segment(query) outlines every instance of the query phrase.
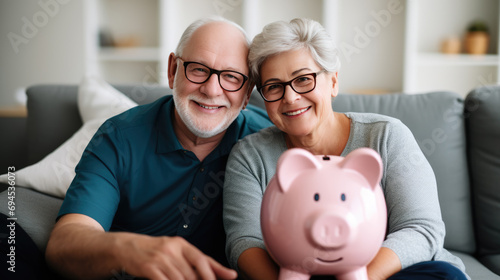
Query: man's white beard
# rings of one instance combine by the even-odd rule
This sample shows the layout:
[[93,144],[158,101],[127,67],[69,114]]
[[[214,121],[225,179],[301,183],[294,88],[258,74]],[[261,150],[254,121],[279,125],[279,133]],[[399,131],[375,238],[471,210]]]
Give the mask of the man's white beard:
[[[226,114],[223,120],[216,125],[216,126],[212,128],[208,128],[204,127],[194,119],[192,117],[188,112],[190,99],[189,96],[180,99],[177,93],[176,87],[174,84],[173,92],[173,96],[175,107],[181,119],[186,126],[192,133],[198,137],[203,138],[209,138],[219,134],[226,130],[229,126],[237,117],[244,105],[244,98],[237,112],[234,116],[230,116],[230,114]],[[231,104],[228,102],[224,102],[224,104],[229,111]],[[203,120],[197,120],[199,121],[203,122]]]

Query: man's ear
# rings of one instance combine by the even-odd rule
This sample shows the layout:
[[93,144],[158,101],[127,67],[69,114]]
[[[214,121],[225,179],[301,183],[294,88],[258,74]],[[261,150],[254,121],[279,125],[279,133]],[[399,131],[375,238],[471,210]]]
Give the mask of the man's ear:
[[332,76],[332,88],[333,86],[332,93],[332,97],[336,97],[337,96],[339,92],[338,77],[338,72],[334,72],[331,76]]
[[177,62],[177,58],[173,52],[171,54],[170,52],[168,63],[168,77],[169,85],[170,89],[173,89],[175,77],[177,70],[177,66],[178,66]]

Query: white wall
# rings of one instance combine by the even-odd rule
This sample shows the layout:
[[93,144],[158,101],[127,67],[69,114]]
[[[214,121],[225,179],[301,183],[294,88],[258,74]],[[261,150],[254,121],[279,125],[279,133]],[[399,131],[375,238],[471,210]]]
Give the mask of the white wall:
[[375,1],[363,0],[356,0],[352,1],[340,1],[339,9],[338,44],[342,65],[339,74],[340,92],[398,92],[402,90],[403,74],[405,11],[404,0],[379,0]]
[[[31,1],[1,0],[0,5],[0,34],[4,37],[0,41],[0,108],[14,106],[20,102],[16,99],[16,93],[33,84],[48,83],[78,84],[85,71],[84,5],[83,0],[39,0]],[[339,25],[337,29],[342,65],[340,73],[340,88],[342,92],[351,92],[367,90],[400,91],[402,87],[404,28],[404,0],[339,0]],[[250,21],[254,20],[259,21],[258,32],[265,23],[277,20],[288,20],[294,17],[308,17],[321,21],[329,14],[322,12],[322,0],[306,1],[295,1],[275,0],[270,1],[258,0],[259,18],[245,20]],[[201,0],[192,5],[182,5],[176,9],[176,13],[180,14],[182,19],[191,21],[199,17],[217,12],[215,3],[225,3],[227,0]],[[245,2],[231,1],[240,5],[233,9],[225,10],[222,15],[245,26],[240,6]],[[389,2],[397,2],[403,11],[396,14],[390,12],[390,19],[386,18]],[[8,34],[12,32],[18,35],[24,43],[19,43],[13,48]],[[32,31],[24,25],[32,25],[38,30],[32,34],[23,34],[23,30]],[[126,23],[133,27],[134,17],[127,16]],[[50,3],[48,11],[38,3]],[[180,22],[179,27],[185,28],[189,22]],[[30,23],[25,23],[22,19],[27,19]],[[116,74],[120,71],[110,71]],[[158,43],[153,40],[152,45]],[[256,31],[250,30],[252,34]]]
[[[18,105],[24,96],[23,92],[25,88],[31,85],[44,83],[75,84],[80,82],[84,72],[83,3],[79,0],[41,0],[33,1],[1,0],[0,5],[0,34],[2,38],[0,42],[0,108],[10,107]],[[39,1],[48,4],[40,6]]]
[[[279,20],[288,21],[296,17],[304,17],[311,18],[320,22],[326,22],[325,17],[335,17],[335,12],[322,11],[324,1],[336,2],[338,10],[338,19],[328,19],[334,22],[338,22],[337,35],[338,44],[342,65],[339,75],[340,81],[340,88],[342,92],[398,92],[402,91],[403,73],[405,14],[404,0],[251,0],[244,0],[249,1],[256,5],[258,12],[249,20],[251,24],[246,23],[258,31],[248,30],[250,37],[261,31],[265,24]],[[181,22],[176,27],[176,38],[180,37],[182,31],[189,23],[197,18],[211,14],[220,14],[246,27],[241,12],[243,0],[189,0],[192,5],[178,7]],[[194,11],[189,10],[193,6],[200,7]],[[221,10],[214,9],[216,2]]]

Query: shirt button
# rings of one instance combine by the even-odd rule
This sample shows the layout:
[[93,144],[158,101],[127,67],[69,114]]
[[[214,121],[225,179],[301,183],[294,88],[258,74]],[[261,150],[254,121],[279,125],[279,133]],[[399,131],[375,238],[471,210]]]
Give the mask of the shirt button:
[[185,229],[189,228],[188,227],[188,224],[184,224],[183,227]]
[[195,196],[193,196],[192,199],[194,201],[198,198]]
[[200,172],[204,172],[205,169],[202,167],[201,169],[200,167]]

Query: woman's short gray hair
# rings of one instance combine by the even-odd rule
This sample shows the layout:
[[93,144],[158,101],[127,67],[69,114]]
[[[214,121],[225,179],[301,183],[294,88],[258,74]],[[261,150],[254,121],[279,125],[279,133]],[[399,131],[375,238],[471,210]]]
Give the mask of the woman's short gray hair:
[[244,37],[247,45],[250,45],[250,41],[244,29],[239,25],[234,22],[224,18],[220,16],[210,16],[212,17],[203,18],[195,21],[188,26],[183,33],[178,43],[175,53],[176,57],[181,57],[184,49],[187,43],[197,29],[209,23],[216,22],[224,22],[234,26],[239,30],[240,30]]
[[260,86],[260,68],[265,59],[273,55],[283,52],[305,48],[309,50],[313,59],[322,69],[328,72],[334,72],[339,70],[340,66],[340,62],[335,44],[332,38],[320,23],[310,19],[300,18],[296,18],[289,22],[281,21],[274,22],[266,25],[261,33],[255,36],[250,46],[249,57],[250,76],[253,82]]

